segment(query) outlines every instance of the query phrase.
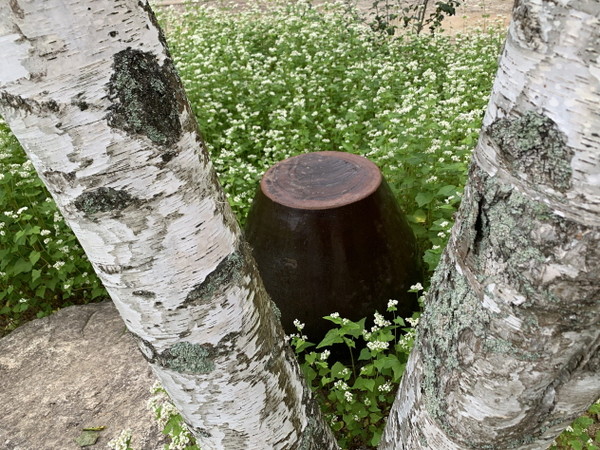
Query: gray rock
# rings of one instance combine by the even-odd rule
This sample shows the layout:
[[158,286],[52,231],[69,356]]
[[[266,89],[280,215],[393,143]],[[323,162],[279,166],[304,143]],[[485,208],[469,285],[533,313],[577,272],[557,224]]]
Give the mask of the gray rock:
[[82,448],[74,441],[81,436],[84,428],[104,426],[95,443],[85,449],[106,449],[108,441],[119,435],[122,430],[129,428],[133,432],[132,447],[136,449],[161,449],[165,441],[147,405],[155,378],[111,302],[65,308],[48,317],[32,321],[0,339],[0,450],[68,450]]

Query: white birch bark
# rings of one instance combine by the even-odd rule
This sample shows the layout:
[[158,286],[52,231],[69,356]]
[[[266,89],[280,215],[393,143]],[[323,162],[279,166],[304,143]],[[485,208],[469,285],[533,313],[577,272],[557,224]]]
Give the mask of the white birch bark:
[[28,154],[81,243],[127,325],[140,342],[140,348],[204,449],[321,449],[337,447],[331,433],[322,420],[293,356],[284,344],[283,333],[216,178],[198,133],[195,121],[153,15],[145,0],[52,0],[40,1],[12,0],[0,2],[0,111]]
[[419,326],[419,338],[403,379],[380,449],[540,449],[549,447],[556,435],[600,396],[600,3],[596,0],[521,0],[517,3],[470,174],[470,179],[450,242],[432,281],[424,315]]

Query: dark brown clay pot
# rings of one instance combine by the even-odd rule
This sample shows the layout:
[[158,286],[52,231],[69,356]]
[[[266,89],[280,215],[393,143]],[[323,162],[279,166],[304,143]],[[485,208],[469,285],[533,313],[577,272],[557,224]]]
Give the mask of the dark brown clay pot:
[[319,342],[332,324],[321,317],[334,312],[352,320],[371,317],[375,311],[384,312],[389,299],[399,299],[398,310],[401,317],[409,317],[419,308],[414,295],[406,292],[420,277],[420,267],[415,238],[387,184],[376,165],[361,156],[339,152],[317,152],[292,157],[277,164],[268,170],[262,180],[247,220],[246,234],[267,290],[281,311],[283,326],[287,333],[296,332],[293,322],[296,318],[305,324],[304,332],[312,342]]

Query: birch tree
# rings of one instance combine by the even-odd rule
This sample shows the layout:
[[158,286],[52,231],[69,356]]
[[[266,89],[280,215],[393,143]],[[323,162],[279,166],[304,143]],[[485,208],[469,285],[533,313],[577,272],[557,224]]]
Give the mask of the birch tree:
[[400,387],[380,449],[546,449],[555,437],[600,396],[600,51],[600,3],[596,0],[518,0],[469,176],[469,181],[452,235],[432,282],[419,328],[419,337]]
[[302,377],[297,362],[286,344],[274,307],[267,296],[229,206],[218,184],[161,32],[146,1],[128,0],[63,1],[51,0],[40,2],[13,0],[0,2],[0,111],[26,151],[69,225],[74,231],[141,350],[204,449],[324,449],[337,447]]

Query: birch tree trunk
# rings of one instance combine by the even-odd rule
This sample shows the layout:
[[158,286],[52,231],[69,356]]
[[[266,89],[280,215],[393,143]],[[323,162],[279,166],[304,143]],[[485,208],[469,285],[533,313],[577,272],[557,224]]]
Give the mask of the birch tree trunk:
[[518,0],[470,173],[470,179],[450,242],[432,281],[424,315],[419,326],[419,337],[405,373],[380,448],[385,449],[541,449],[549,446],[558,433],[600,396],[600,3],[596,0]]
[[287,349],[275,309],[264,290],[251,257],[217,181],[160,30],[146,0],[49,0],[42,2],[12,0],[0,2],[0,111],[28,154],[110,294],[129,330],[138,340],[142,352],[204,449],[333,449],[337,446],[308,390],[292,353]]

